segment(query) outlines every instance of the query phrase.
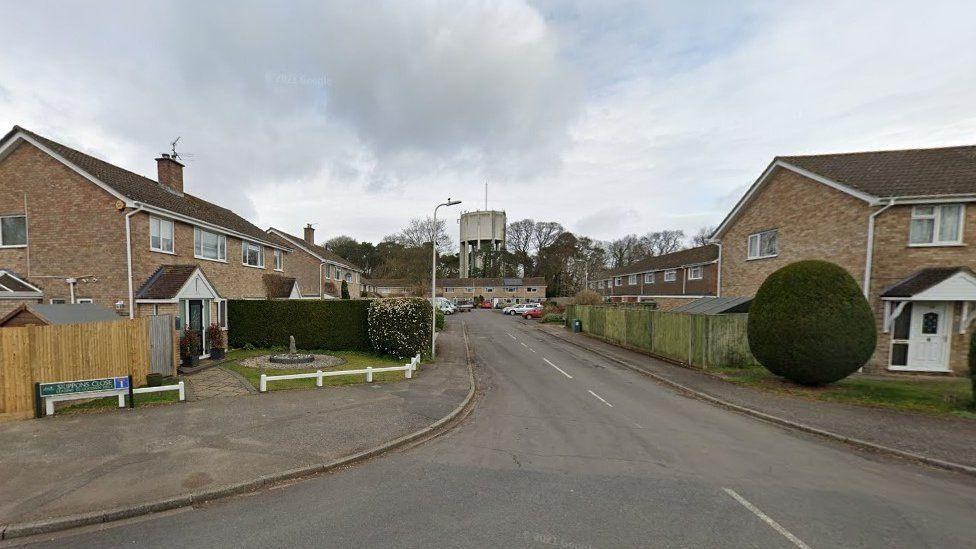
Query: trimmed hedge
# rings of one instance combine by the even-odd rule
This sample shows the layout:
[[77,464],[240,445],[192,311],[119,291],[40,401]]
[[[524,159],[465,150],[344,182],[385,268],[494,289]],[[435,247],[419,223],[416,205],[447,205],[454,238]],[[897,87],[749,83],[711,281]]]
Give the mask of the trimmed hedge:
[[748,339],[751,351],[758,361],[772,373],[803,385],[821,385],[843,379],[861,367],[873,354],[877,338],[874,315],[858,284],[846,270],[830,262],[810,260],[790,264],[772,273],[759,288],[751,304],[748,319]]
[[969,373],[971,381],[972,396],[971,407],[972,409],[976,409],[976,332],[972,332],[970,344],[969,355]]
[[375,349],[379,352],[402,358],[409,357],[419,353],[426,357],[430,357],[431,323],[433,311],[430,301],[423,298],[389,298],[372,300],[368,313],[368,322],[370,339]]
[[371,302],[363,300],[229,300],[228,305],[228,344],[234,348],[241,348],[248,344],[258,348],[288,346],[290,335],[294,335],[297,348],[308,350],[316,349],[372,351],[368,329],[368,309]]

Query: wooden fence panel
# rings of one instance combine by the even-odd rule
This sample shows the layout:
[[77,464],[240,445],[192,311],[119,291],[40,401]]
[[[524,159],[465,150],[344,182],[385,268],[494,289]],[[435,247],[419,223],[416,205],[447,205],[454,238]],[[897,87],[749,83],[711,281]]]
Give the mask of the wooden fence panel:
[[0,329],[0,419],[31,416],[34,408],[34,383],[87,379],[131,375],[135,386],[143,386],[150,367],[149,318],[122,321],[50,326],[31,326]]
[[612,342],[639,349],[644,349],[656,355],[703,368],[733,365],[759,365],[749,350],[747,331],[748,314],[708,315],[699,315],[652,310],[640,307],[593,306],[576,305],[567,309],[567,325],[571,327],[573,319],[580,319],[586,332]]

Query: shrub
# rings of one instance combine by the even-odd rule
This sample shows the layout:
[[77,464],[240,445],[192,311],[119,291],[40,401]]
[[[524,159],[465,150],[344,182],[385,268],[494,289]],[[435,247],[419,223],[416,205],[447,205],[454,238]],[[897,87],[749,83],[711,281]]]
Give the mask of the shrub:
[[444,327],[445,321],[445,314],[440,310],[436,310],[435,313],[436,322],[435,326],[437,331],[442,331]]
[[581,305],[600,305],[603,301],[602,295],[592,290],[585,289],[576,294],[574,300],[574,304]]
[[180,356],[183,357],[196,356],[200,354],[200,342],[199,335],[194,331],[187,328],[183,333],[179,340]]
[[873,354],[877,338],[873,313],[859,286],[849,273],[837,265],[824,261],[811,260],[793,263],[774,272],[763,282],[751,304],[748,319],[748,338],[751,351],[758,361],[772,373],[804,385],[820,385],[840,380],[859,369]]
[[564,323],[565,319],[564,315],[559,313],[550,313],[544,315],[542,321],[548,323]]
[[228,305],[229,343],[233,348],[241,348],[249,344],[256,348],[269,348],[275,346],[288,346],[290,334],[295,337],[297,347],[303,349],[354,350],[371,351],[367,323],[368,300],[231,300]]
[[341,283],[341,299],[347,300],[350,299],[350,295],[348,287],[348,284],[344,279]]
[[209,325],[206,332],[207,341],[209,341],[212,348],[220,349],[224,349],[224,334],[218,323],[214,322]]
[[379,352],[402,358],[413,356],[418,352],[427,357],[430,353],[432,305],[428,300],[421,298],[391,298],[372,300],[369,306],[368,315],[369,336],[375,349]]

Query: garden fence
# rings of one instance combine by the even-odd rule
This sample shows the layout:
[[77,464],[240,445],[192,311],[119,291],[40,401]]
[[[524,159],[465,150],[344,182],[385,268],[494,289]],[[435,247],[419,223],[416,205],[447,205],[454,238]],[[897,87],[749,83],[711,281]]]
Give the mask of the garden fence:
[[0,328],[0,419],[15,419],[32,417],[35,409],[34,396],[34,384],[38,382],[50,382],[91,379],[131,375],[135,385],[144,385],[150,366],[149,317],[129,320],[65,325],[15,327]]
[[710,368],[722,366],[746,366],[758,364],[749,349],[747,334],[747,313],[708,315],[669,312],[637,307],[568,305],[565,314],[566,325],[570,327],[577,318],[581,321],[583,331],[611,343],[631,348],[700,368]]

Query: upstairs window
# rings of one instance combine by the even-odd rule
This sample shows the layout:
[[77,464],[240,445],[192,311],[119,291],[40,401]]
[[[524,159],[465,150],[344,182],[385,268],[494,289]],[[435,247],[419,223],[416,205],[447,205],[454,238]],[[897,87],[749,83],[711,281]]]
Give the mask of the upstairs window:
[[701,265],[697,266],[693,266],[688,269],[688,280],[699,280],[703,278],[703,269]]
[[283,270],[283,250],[274,249],[274,270],[279,271]]
[[667,282],[672,282],[676,281],[677,273],[677,271],[672,269],[673,270],[666,270],[664,273],[664,281]]
[[598,281],[597,285],[599,289],[603,289],[605,285],[604,281],[603,280],[599,280],[601,281]]
[[655,273],[651,272],[649,273],[645,273],[644,276],[644,283],[647,284],[651,284],[655,283]]
[[631,285],[636,285],[637,283],[637,278],[638,278],[636,274],[632,274],[628,276],[628,284]]
[[255,267],[264,267],[263,250],[263,246],[247,241],[242,241],[242,264]]
[[961,244],[964,208],[963,204],[951,204],[949,205],[922,205],[913,207],[910,225],[909,244],[918,246],[931,245],[948,245]]
[[747,259],[760,259],[778,256],[778,230],[775,229],[753,234],[748,237],[748,246]]
[[163,219],[150,216],[150,246],[151,250],[169,253],[174,253],[174,224],[172,220]]
[[27,246],[27,228],[26,215],[0,216],[0,247]]
[[614,286],[621,286],[622,284],[622,277],[615,277],[614,280]]
[[226,236],[200,229],[199,227],[194,227],[194,256],[197,258],[218,261],[226,261]]
[[493,287],[485,287],[484,290],[486,292],[492,292],[494,291]]

